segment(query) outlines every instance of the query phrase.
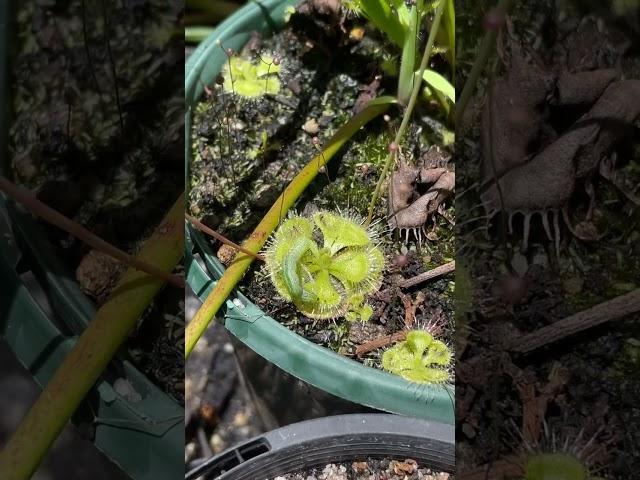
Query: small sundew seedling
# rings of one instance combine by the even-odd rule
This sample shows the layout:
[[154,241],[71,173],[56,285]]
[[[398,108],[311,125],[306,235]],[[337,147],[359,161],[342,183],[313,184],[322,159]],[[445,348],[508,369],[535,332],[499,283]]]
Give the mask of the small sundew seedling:
[[587,467],[573,455],[565,453],[541,453],[530,457],[525,464],[525,475],[524,480],[596,480],[596,478],[589,475]]
[[590,467],[593,457],[602,451],[603,446],[594,444],[601,431],[597,431],[590,439],[585,441],[582,431],[575,437],[558,438],[555,433],[551,432],[545,421],[543,427],[543,439],[534,445],[524,440],[522,433],[516,429],[518,435],[523,443],[522,468],[523,475],[522,480],[603,480],[602,478],[594,475]]
[[270,278],[280,296],[291,302],[306,316],[317,319],[325,319],[345,316],[349,320],[368,320],[374,311],[366,303],[366,297],[380,288],[384,266],[383,252],[376,246],[373,232],[363,227],[359,220],[320,210],[311,217],[293,216],[284,221],[272,238],[265,253],[265,259]]
[[412,382],[423,384],[443,384],[450,381],[450,369],[452,361],[452,352],[444,342],[437,340],[426,330],[413,330],[407,333],[406,340],[399,343],[385,351],[382,356],[382,365],[385,370],[398,375]]
[[236,94],[242,97],[251,98],[256,98],[266,94],[275,95],[280,92],[281,84],[278,74],[281,68],[279,59],[275,59],[269,55],[263,55],[253,62],[238,56],[229,56],[227,61],[224,66],[222,75],[224,79],[223,87],[225,92]]

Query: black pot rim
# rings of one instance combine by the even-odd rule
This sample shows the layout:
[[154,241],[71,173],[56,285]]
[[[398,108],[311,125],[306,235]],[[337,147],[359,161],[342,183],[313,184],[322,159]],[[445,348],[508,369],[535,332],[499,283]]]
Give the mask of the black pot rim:
[[331,463],[371,458],[393,457],[402,459],[411,458],[430,468],[452,472],[455,466],[455,435],[453,426],[437,422],[389,414],[351,414],[327,417],[297,423],[274,430],[226,451],[204,462],[187,473],[184,480],[194,480],[201,477],[208,480],[248,480],[265,479],[303,469]]

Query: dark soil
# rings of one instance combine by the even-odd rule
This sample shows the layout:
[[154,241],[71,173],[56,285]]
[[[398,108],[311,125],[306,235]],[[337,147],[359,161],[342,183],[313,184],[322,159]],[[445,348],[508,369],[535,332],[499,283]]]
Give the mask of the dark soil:
[[375,459],[369,458],[364,461],[358,461],[350,463],[327,464],[326,466],[276,477],[272,480],[453,480],[454,476],[450,473],[434,471],[418,464],[415,460],[409,459],[398,460],[389,458],[385,459]]
[[[209,85],[210,96],[198,106],[194,121],[191,172],[190,211],[208,225],[234,241],[241,242],[253,229],[287,184],[318,151],[311,138],[317,136],[321,146],[372,95],[394,94],[396,79],[383,73],[381,64],[394,50],[369,27],[361,40],[349,39],[349,31],[360,24],[348,18],[343,29],[336,25],[340,18],[321,14],[308,15],[309,4],[304,4],[281,33],[267,38],[254,36],[240,56],[257,59],[256,52],[278,54],[282,59],[282,89],[278,95],[249,100],[223,93],[218,85]],[[416,304],[415,329],[437,321],[444,324],[444,339],[451,341],[453,333],[453,282],[446,278],[405,291],[398,289],[398,282],[453,259],[453,228],[441,215],[427,223],[432,240],[419,243],[411,237],[408,241],[388,231],[386,198],[384,194],[375,211],[387,264],[384,283],[380,291],[369,299],[376,312],[368,323],[350,323],[343,319],[314,321],[301,315],[296,309],[277,297],[264,269],[255,264],[243,281],[241,289],[268,314],[309,340],[372,366],[379,366],[380,350],[371,352],[361,359],[354,355],[356,346],[405,328],[405,307],[402,300]],[[298,213],[309,213],[317,209],[350,211],[364,218],[393,135],[400,122],[399,110],[390,110],[388,120],[378,118],[363,128],[307,189],[295,208]],[[409,162],[416,164],[433,143],[444,145],[452,139],[437,103],[421,102],[402,149]],[[317,131],[304,131],[309,121],[317,124]],[[454,219],[452,204],[448,201],[446,215]],[[221,244],[213,244],[216,252]]]
[[[489,79],[483,78],[458,133],[458,190],[470,190],[457,200],[458,230],[457,350],[459,357],[456,369],[457,462],[463,478],[484,478],[487,470],[492,478],[522,478],[512,455],[522,453],[527,446],[542,452],[558,449],[565,439],[582,447],[593,438],[583,463],[604,478],[626,479],[638,476],[633,466],[640,462],[638,410],[635,405],[640,389],[637,348],[640,333],[639,314],[631,315],[624,321],[612,322],[576,335],[524,357],[505,350],[505,342],[639,287],[640,270],[638,242],[640,235],[640,211],[602,178],[596,179],[596,223],[604,238],[591,242],[580,241],[563,227],[560,252],[557,256],[552,242],[547,241],[541,225],[533,224],[529,251],[519,254],[523,233],[522,224],[516,223],[513,236],[501,233],[498,219],[492,222],[487,233],[476,187],[482,156],[479,145],[481,127],[479,114]],[[588,13],[587,2],[569,2],[563,13],[556,9],[555,2],[543,0],[518,4],[513,14],[514,32],[549,62],[547,51],[553,49],[559,32],[573,31]],[[482,18],[492,2],[476,2],[476,10],[467,9],[457,24],[467,26],[458,34],[460,65],[472,64],[482,31]],[[640,133],[637,126],[618,148],[618,174],[629,190],[637,192],[640,185]],[[605,28],[616,32],[616,39],[637,40],[637,26],[602,6],[597,21]],[[638,44],[633,44],[618,64],[628,78],[640,78]],[[587,202],[586,196],[577,195],[570,207],[575,218],[584,218]],[[469,71],[464,67],[458,78],[460,89]],[[500,65],[487,69],[500,73]],[[597,42],[587,42],[595,50]],[[558,440],[553,448],[552,436]]]
[[[183,189],[181,174],[183,167],[183,129],[182,42],[170,34],[177,24],[180,7],[153,0],[138,2],[86,2],[72,0],[61,2],[21,2],[17,12],[16,47],[13,57],[13,121],[10,133],[11,175],[15,181],[35,191],[39,199],[125,251],[134,255],[164,216]],[[137,337],[130,342],[130,351],[141,369],[178,400],[183,398],[182,329],[174,328],[176,320],[183,323],[179,295],[168,295],[172,300],[159,299],[150,307]],[[76,277],[82,289],[99,305],[105,300],[123,269],[75,239],[48,225],[43,225],[57,256]]]

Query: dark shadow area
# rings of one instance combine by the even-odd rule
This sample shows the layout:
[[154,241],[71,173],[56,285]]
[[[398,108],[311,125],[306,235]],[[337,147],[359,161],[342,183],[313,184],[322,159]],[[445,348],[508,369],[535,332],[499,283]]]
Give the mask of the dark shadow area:
[[[157,0],[111,2],[107,0],[72,0],[57,2],[2,2],[0,9],[0,175],[34,194],[38,200],[130,255],[136,254],[183,192],[184,39],[183,26],[184,2]],[[72,423],[55,443],[34,479],[168,479],[182,470],[182,426],[177,437],[174,426],[182,415],[183,389],[183,292],[179,289],[165,289],[154,299],[113,361],[75,413]],[[36,399],[42,383],[48,382],[71,346],[112,292],[127,267],[37,217],[0,193],[0,264],[0,325],[1,329],[0,414],[2,424],[0,451]]]
[[640,418],[634,405],[640,391],[638,349],[640,334],[640,197],[640,122],[639,5],[635,2],[548,1],[516,2],[508,15],[495,9],[496,1],[469,2],[457,0],[458,93],[468,79],[483,36],[496,32],[497,39],[456,132],[457,194],[456,316],[457,358],[456,376],[457,480],[540,478],[579,469],[585,478],[634,479],[640,459]]

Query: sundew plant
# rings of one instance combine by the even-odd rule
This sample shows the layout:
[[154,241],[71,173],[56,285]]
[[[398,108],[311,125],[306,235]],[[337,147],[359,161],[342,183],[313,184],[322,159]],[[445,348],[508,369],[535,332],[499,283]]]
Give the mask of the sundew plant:
[[364,228],[358,220],[322,210],[310,218],[293,216],[284,221],[272,238],[265,255],[266,267],[272,282],[281,297],[294,304],[299,311],[310,318],[325,319],[345,316],[350,320],[368,320],[373,312],[371,307],[365,303],[366,296],[378,290],[381,284],[384,265],[384,253],[375,245],[375,236],[371,229]]

